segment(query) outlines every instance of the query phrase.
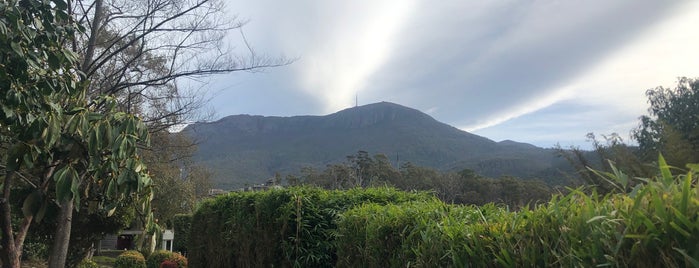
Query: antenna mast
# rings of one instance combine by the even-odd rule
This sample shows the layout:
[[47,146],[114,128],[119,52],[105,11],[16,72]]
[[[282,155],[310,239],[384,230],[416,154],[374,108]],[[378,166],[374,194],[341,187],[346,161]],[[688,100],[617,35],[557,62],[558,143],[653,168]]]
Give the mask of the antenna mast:
[[356,93],[355,100],[355,107],[358,107],[358,93]]

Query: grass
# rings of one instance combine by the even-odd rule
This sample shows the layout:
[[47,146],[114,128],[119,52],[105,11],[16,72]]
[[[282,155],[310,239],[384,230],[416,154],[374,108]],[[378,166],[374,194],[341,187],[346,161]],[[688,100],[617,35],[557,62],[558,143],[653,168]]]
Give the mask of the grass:
[[113,267],[115,260],[115,258],[114,257],[106,256],[95,256],[91,259],[95,262],[102,268],[103,267]]

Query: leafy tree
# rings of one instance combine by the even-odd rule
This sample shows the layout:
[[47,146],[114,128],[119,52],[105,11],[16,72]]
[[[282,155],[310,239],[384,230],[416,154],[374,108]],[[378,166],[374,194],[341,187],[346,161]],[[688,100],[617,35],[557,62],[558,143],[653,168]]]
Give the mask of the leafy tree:
[[[134,115],[116,111],[117,102],[113,98],[101,96],[87,97],[87,84],[85,78],[76,67],[77,56],[65,48],[77,31],[69,16],[67,3],[61,0],[43,1],[17,1],[5,0],[0,5],[0,50],[3,55],[0,66],[4,70],[0,75],[0,140],[7,151],[4,157],[2,192],[0,200],[0,227],[2,234],[0,257],[5,267],[19,267],[23,243],[32,222],[42,218],[50,201],[58,205],[57,224],[48,267],[65,267],[73,210],[80,208],[81,200],[92,189],[98,191],[103,198],[95,205],[113,213],[120,201],[127,197],[147,199],[150,182],[145,167],[137,155],[137,143],[147,143],[149,137],[145,125]],[[21,223],[15,228],[12,221],[11,195],[14,188],[27,185],[34,189],[23,198]],[[49,192],[55,192],[55,199],[49,200]],[[132,193],[143,193],[144,197],[136,197]]]
[[118,109],[125,112],[140,114],[153,138],[152,148],[142,148],[142,159],[148,166],[154,181],[154,200],[155,216],[163,222],[168,222],[173,214],[190,212],[196,199],[207,194],[211,184],[208,172],[191,161],[191,151],[195,149],[194,142],[181,135],[169,133],[169,128],[184,123],[208,119],[206,113],[199,113],[207,101],[205,91],[206,76],[216,74],[243,71],[252,71],[289,63],[283,59],[273,59],[256,53],[248,44],[241,32],[244,51],[229,50],[223,41],[230,31],[240,30],[244,23],[226,14],[223,0],[179,0],[167,1],[155,0],[133,1],[105,0],[82,0],[69,3],[69,14],[86,30],[79,33],[69,48],[79,55],[79,69],[86,77],[89,96],[109,95],[119,102]]
[[653,161],[659,153],[663,154],[671,165],[680,166],[692,162],[699,162],[699,79],[681,77],[678,81],[675,88],[665,88],[661,86],[646,92],[650,106],[648,110],[649,115],[645,115],[640,118],[640,125],[633,133],[634,138],[638,141],[643,157],[648,161]]

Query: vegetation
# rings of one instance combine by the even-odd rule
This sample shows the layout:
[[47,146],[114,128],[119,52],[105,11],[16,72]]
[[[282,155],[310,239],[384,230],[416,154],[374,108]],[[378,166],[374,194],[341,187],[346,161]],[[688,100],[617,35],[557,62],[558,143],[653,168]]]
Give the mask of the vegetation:
[[559,170],[570,170],[569,164],[555,156],[555,150],[542,148],[510,141],[497,142],[463,131],[440,122],[417,110],[391,103],[384,102],[355,107],[324,116],[270,117],[239,115],[224,118],[214,123],[199,123],[190,125],[184,131],[200,142],[195,157],[196,161],[212,169],[214,184],[223,189],[235,189],[261,182],[278,172],[282,174],[298,174],[303,167],[310,167],[316,170],[326,169],[326,165],[351,161],[344,157],[363,149],[371,155],[384,154],[388,163],[397,169],[408,161],[417,166],[426,167],[443,172],[457,171],[467,168],[487,177],[495,178],[510,176],[526,179],[541,179],[551,186],[568,184],[560,174]]
[[267,267],[274,266],[327,267],[335,263],[336,253],[336,223],[340,214],[344,211],[358,204],[369,202],[381,204],[437,200],[427,193],[409,193],[387,188],[353,189],[342,191],[337,190],[331,191],[308,187],[293,187],[259,192],[236,192],[204,202],[193,216],[188,248],[189,263],[194,267]]
[[634,138],[638,141],[642,156],[646,160],[652,160],[659,152],[667,157],[669,163],[675,165],[681,165],[685,163],[694,163],[699,162],[699,119],[699,79],[681,77],[675,88],[665,88],[661,86],[654,89],[649,89],[646,93],[650,106],[648,110],[649,114],[641,117],[639,126],[634,132]]
[[384,189],[355,189],[344,191],[333,191],[305,188],[238,193],[207,201],[194,216],[190,243],[193,265],[211,267],[253,266],[376,267],[414,266],[419,267],[476,267],[623,266],[679,267],[699,265],[699,249],[695,246],[699,238],[699,188],[696,182],[699,165],[688,165],[689,171],[672,176],[671,169],[661,156],[657,177],[633,179],[612,166],[613,173],[597,172],[615,189],[611,194],[601,195],[584,187],[570,190],[568,194],[554,196],[547,203],[531,208],[525,207],[515,211],[497,205],[469,206],[447,204],[420,194],[401,193]]
[[173,221],[173,227],[174,237],[177,238],[175,242],[173,247],[173,251],[182,253],[186,255],[188,250],[187,249],[187,245],[189,244],[188,240],[191,228],[192,214],[179,214],[174,216]]
[[[4,165],[0,167],[4,178],[2,198],[0,204],[0,223],[2,231],[2,250],[0,254],[3,264],[9,267],[19,267],[23,244],[31,224],[40,221],[52,207],[56,209],[56,223],[49,259],[49,267],[64,267],[67,256],[73,210],[80,209],[81,201],[98,195],[103,197],[94,203],[93,209],[107,213],[128,197],[132,200],[144,200],[148,193],[150,180],[135,148],[140,144],[148,144],[149,135],[142,121],[132,114],[117,111],[114,98],[102,95],[87,97],[87,89],[84,78],[77,69],[77,55],[66,49],[66,42],[74,41],[74,34],[81,29],[71,21],[67,11],[67,3],[57,0],[41,2],[21,1],[3,1],[0,40],[4,56],[1,65],[14,67],[5,69],[0,78],[2,85],[0,123],[0,143],[3,149]],[[13,213],[11,199],[22,198],[21,223],[13,226]],[[26,195],[12,197],[11,193]],[[23,188],[31,191],[16,191]]]
[[[211,74],[251,70],[287,63],[259,57],[250,49],[250,57],[241,57],[220,49],[219,42],[227,31],[241,27],[242,23],[226,22],[217,17],[224,11],[219,0],[159,2],[154,1],[127,2],[106,0],[86,1],[48,1],[4,0],[0,4],[0,45],[3,56],[0,62],[0,150],[2,157],[0,171],[3,181],[0,202],[0,224],[2,236],[0,255],[3,266],[19,268],[25,240],[30,237],[32,247],[38,243],[49,244],[49,267],[74,266],[82,259],[90,255],[92,245],[105,234],[126,227],[133,219],[149,233],[137,242],[145,251],[156,246],[146,237],[157,235],[157,216],[168,224],[173,214],[190,211],[207,186],[207,172],[188,161],[192,142],[177,135],[169,135],[167,128],[196,117],[195,111],[203,104],[202,95],[176,83],[178,78],[193,77],[201,78]],[[30,225],[42,222],[47,216],[56,224],[44,224],[39,232],[30,234]],[[123,209],[128,213],[116,220],[110,216]],[[152,165],[151,174],[158,177],[153,184],[146,167]],[[150,147],[150,137],[155,137],[155,146]],[[83,233],[76,235],[72,229],[81,229]]]
[[410,163],[403,164],[400,169],[396,169],[391,165],[386,156],[380,154],[370,157],[366,151],[359,151],[356,155],[348,156],[348,161],[344,163],[328,165],[322,172],[318,172],[311,168],[304,168],[299,176],[287,176],[287,182],[292,185],[300,184],[311,185],[328,189],[349,189],[354,187],[383,186],[387,185],[399,189],[409,191],[417,190],[422,191],[433,191],[442,200],[446,203],[483,205],[489,203],[499,203],[515,208],[537,203],[549,199],[553,191],[549,186],[539,180],[524,180],[506,176],[496,179],[486,178],[476,174],[473,170],[465,169],[457,173],[444,173],[430,168],[417,166]]
[[117,257],[114,263],[114,268],[146,268],[146,264],[144,256],[140,252],[133,250],[129,250],[131,251],[126,251]]
[[149,255],[146,261],[146,268],[157,268],[162,267],[163,262],[171,262],[175,268],[187,268],[187,259],[180,254],[175,252],[164,250],[157,250]]

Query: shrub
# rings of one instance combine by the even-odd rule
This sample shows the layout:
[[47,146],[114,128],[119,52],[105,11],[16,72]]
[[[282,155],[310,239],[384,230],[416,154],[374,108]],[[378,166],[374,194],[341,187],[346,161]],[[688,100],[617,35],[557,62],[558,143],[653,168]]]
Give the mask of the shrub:
[[165,261],[169,261],[172,262],[176,264],[178,268],[187,268],[188,266],[188,262],[187,258],[183,256],[183,255],[176,252],[171,253],[173,254]]
[[146,267],[149,268],[158,268],[162,262],[169,259],[174,254],[170,251],[164,250],[158,250],[150,254],[146,261]]
[[146,264],[145,259],[141,253],[137,251],[133,250],[129,250],[119,255],[116,259],[114,263],[114,268],[146,268]]
[[188,267],[187,258],[182,255],[178,253],[165,250],[157,250],[148,257],[146,261],[147,268],[156,268],[161,267],[161,265],[164,261],[168,261],[173,263],[177,266],[174,267],[184,268]]
[[179,267],[177,263],[169,260],[165,260],[160,264],[159,268],[177,268]]
[[23,247],[22,257],[27,260],[44,260],[48,258],[49,249],[47,244],[39,242],[26,242]]
[[83,259],[82,261],[78,263],[76,267],[79,268],[99,268],[99,266],[97,263],[90,259]]

